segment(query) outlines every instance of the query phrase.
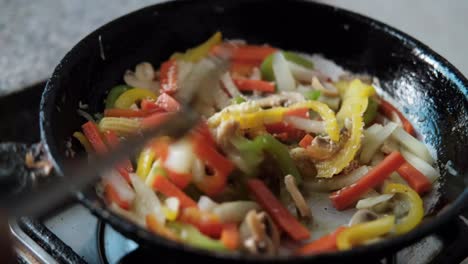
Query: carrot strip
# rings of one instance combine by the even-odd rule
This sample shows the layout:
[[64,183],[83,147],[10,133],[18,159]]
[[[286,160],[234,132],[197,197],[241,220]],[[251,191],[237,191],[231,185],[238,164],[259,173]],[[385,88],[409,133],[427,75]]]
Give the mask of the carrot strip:
[[299,143],[299,146],[303,148],[306,148],[311,145],[312,141],[313,141],[314,137],[309,134],[306,134]]
[[223,230],[223,225],[218,216],[209,212],[202,211],[197,208],[193,207],[189,207],[182,210],[181,214],[179,218],[180,221],[195,226],[202,233],[211,237],[215,238],[219,238]]
[[240,91],[254,91],[269,92],[271,93],[275,91],[275,87],[274,83],[265,81],[258,80],[242,79],[233,79],[234,83]]
[[[133,172],[134,171],[133,166],[130,160],[128,158],[116,165],[116,168],[121,175],[128,181],[126,182],[130,182],[130,178],[129,173]],[[120,141],[117,135],[114,131],[108,131],[104,132],[104,137],[107,143],[110,148],[113,148],[117,147]]]
[[231,63],[230,68],[230,73],[235,76],[240,76],[247,77],[251,75],[253,71],[254,68],[259,66],[259,64],[255,63],[241,62],[237,62],[235,61]]
[[381,99],[379,106],[379,112],[380,112],[389,118],[393,117],[392,116],[393,111],[397,114],[403,125],[404,130],[410,134],[414,136],[415,136],[415,130],[411,123],[410,123],[400,111],[391,104],[385,100]]
[[412,189],[414,189],[417,193],[421,194],[429,191],[432,187],[432,185],[428,178],[410,164],[406,162],[398,168],[397,171],[401,177],[405,179],[408,183]]
[[285,112],[284,116],[294,116],[304,118],[309,118],[309,109],[307,108],[294,108]]
[[165,121],[169,116],[170,118],[171,113],[155,113],[143,119],[141,122],[142,127],[145,128],[154,127],[159,125]]
[[148,227],[148,229],[156,234],[175,241],[180,241],[180,239],[173,231],[161,224],[157,221],[155,216],[151,214],[150,214],[146,216],[146,223]]
[[275,224],[289,235],[293,239],[297,241],[307,239],[310,237],[310,231],[301,224],[281,203],[271,192],[263,182],[257,179],[250,179],[247,183],[248,188],[255,198],[255,199],[265,210],[271,217]]
[[297,250],[296,249],[295,254],[300,255],[316,254],[328,252],[332,252],[337,250],[336,239],[339,233],[340,233],[347,228],[343,226],[338,228],[335,231],[312,242],[303,246]]
[[399,168],[405,161],[401,154],[398,152],[392,152],[392,153],[385,158],[385,159],[372,169],[363,177],[353,184],[335,192],[330,196],[333,206],[339,210],[342,210],[347,208],[353,204],[365,193],[370,189],[382,183],[386,179],[388,178],[391,173]]
[[260,63],[268,56],[273,53],[277,51],[277,50],[278,49],[267,46],[245,45],[235,48],[232,52],[232,60],[235,61],[240,61],[245,62],[256,63],[254,62]]
[[226,224],[225,224],[221,234],[221,238],[220,239],[225,247],[231,250],[235,250],[239,247],[240,237],[239,231],[237,225],[234,223],[228,223]]
[[105,144],[101,136],[99,129],[95,123],[91,121],[89,121],[82,125],[82,127],[83,131],[91,145],[96,153],[100,154],[104,154],[108,152],[107,146]]
[[197,203],[176,186],[172,183],[165,177],[161,175],[158,175],[155,180],[153,184],[153,188],[158,191],[162,193],[168,197],[175,197],[179,199],[180,205],[183,208],[193,207],[197,207]]

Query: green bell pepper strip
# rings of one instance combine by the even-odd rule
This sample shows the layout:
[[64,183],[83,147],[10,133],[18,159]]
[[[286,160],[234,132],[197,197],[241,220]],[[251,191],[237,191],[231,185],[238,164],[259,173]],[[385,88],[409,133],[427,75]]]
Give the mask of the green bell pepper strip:
[[235,96],[237,97],[232,98],[232,104],[239,104],[247,101],[242,97],[240,96]]
[[192,246],[208,250],[217,251],[228,251],[221,241],[212,239],[209,237],[204,235],[198,231],[198,229],[191,225],[178,222],[171,222],[166,225],[176,233],[181,240]]
[[131,88],[130,86],[124,85],[119,85],[114,87],[113,87],[108,94],[105,102],[106,106],[105,105],[106,109],[113,108],[115,103],[115,102],[120,95]]
[[368,105],[366,110],[363,115],[363,119],[366,125],[368,125],[374,120],[377,115],[378,108],[379,104],[373,99],[370,96],[368,99]]
[[321,93],[321,91],[315,90],[311,90],[313,91],[308,91],[305,93],[304,94],[305,98],[309,100],[316,100],[320,97]]
[[[304,58],[300,55],[294,52],[282,51],[283,54],[287,61],[289,61],[309,69],[313,69],[314,67],[313,63],[310,61]],[[275,79],[273,71],[272,63],[273,61],[273,54],[272,54],[265,58],[261,65],[260,70],[261,68],[262,79],[269,81],[274,81]]]
[[300,185],[302,182],[302,178],[289,153],[288,148],[272,136],[268,134],[257,136],[253,141],[243,138],[242,140],[238,139],[234,140],[233,144],[245,155],[245,160],[254,164],[258,165],[263,159],[262,152],[266,152],[275,160],[279,167],[283,175],[291,174],[295,179],[297,184]]

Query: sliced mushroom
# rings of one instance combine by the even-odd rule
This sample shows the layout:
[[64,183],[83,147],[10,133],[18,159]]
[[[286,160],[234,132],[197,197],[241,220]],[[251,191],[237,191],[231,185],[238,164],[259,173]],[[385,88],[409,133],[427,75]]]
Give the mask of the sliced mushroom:
[[254,101],[262,108],[266,108],[291,105],[295,103],[305,101],[305,100],[304,96],[300,93],[296,92],[281,92],[280,94],[276,94],[256,100]]
[[264,212],[257,213],[255,210],[250,210],[247,214],[244,220],[241,225],[240,229],[240,233],[242,244],[243,249],[253,254],[260,255],[268,255],[272,256],[278,253],[279,244],[280,240],[279,233],[275,225],[266,213]]
[[289,175],[285,176],[284,180],[286,188],[293,200],[300,214],[303,218],[311,219],[312,217],[312,213],[310,208],[307,204],[302,194],[299,190],[293,176],[289,174]]
[[310,157],[306,149],[297,147],[299,148],[290,149],[290,155],[301,174],[307,181],[307,179],[311,180],[315,179],[316,173],[317,175],[317,170],[313,161]]
[[365,209],[360,209],[362,210],[359,210],[353,215],[348,224],[350,226],[375,220],[378,218],[378,215],[375,213],[369,210]]
[[332,141],[327,137],[318,136],[316,137],[315,137],[310,146],[306,149],[309,155],[312,159],[319,160],[324,160],[328,159],[334,155],[340,148],[340,144],[335,143]]

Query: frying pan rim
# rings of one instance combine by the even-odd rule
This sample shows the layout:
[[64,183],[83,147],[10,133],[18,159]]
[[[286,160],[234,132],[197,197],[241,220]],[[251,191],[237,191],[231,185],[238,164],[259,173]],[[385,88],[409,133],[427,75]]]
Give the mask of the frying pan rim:
[[[293,260],[298,261],[327,260],[331,261],[343,258],[350,258],[375,251],[378,252],[400,245],[406,246],[428,235],[455,216],[465,200],[468,200],[468,193],[466,189],[453,203],[450,208],[439,215],[436,219],[432,219],[407,234],[387,239],[381,242],[370,245],[355,248],[351,250],[317,255],[287,257],[261,258],[249,256],[238,257],[238,254],[226,254],[202,250],[164,239],[154,235],[147,230],[138,226],[109,210],[96,205],[81,191],[76,193],[76,198],[94,214],[118,229],[123,229],[125,233],[132,232],[134,236],[154,246],[163,246],[171,249],[182,250],[198,255],[237,260],[251,261],[284,262]],[[53,105],[57,96],[58,84],[61,74],[66,72],[70,61],[76,60],[82,50],[104,32],[123,21],[157,10],[162,7],[173,5],[177,7],[182,7],[187,3],[196,2],[189,0],[166,2],[148,6],[132,12],[113,20],[95,30],[80,41],[67,53],[54,70],[52,76],[47,83],[41,98],[39,120],[40,118],[40,136],[50,160],[59,175],[63,175],[61,168],[54,157],[59,155],[55,140],[52,136],[52,128],[48,123],[48,118],[55,109]],[[402,45],[416,49],[420,54],[428,56],[425,61],[430,67],[435,69],[456,85],[459,90],[465,95],[465,99],[468,99],[468,80],[449,62],[437,53],[421,42],[397,29],[369,17],[344,9],[321,3],[298,0],[285,0],[289,2],[330,9],[337,14],[367,25],[371,28],[398,39]],[[199,4],[216,3],[215,0],[196,1]],[[267,0],[258,0],[255,2],[267,2]],[[236,2],[251,2],[246,0]]]

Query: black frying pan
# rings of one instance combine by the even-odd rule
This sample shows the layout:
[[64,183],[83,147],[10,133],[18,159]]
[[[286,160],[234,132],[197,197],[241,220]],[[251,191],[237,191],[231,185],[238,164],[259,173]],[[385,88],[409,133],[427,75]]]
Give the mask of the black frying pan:
[[[311,261],[338,263],[365,258],[379,257],[399,249],[435,231],[455,215],[468,199],[468,193],[465,189],[468,172],[468,81],[449,63],[422,43],[399,31],[372,19],[333,7],[309,2],[293,1],[243,0],[239,1],[219,0],[170,2],[145,8],[120,18],[95,31],[80,42],[68,53],[55,70],[43,94],[40,112],[41,136],[57,172],[60,176],[65,160],[65,143],[84,121],[75,113],[80,101],[89,104],[91,113],[102,112],[105,95],[109,88],[122,82],[122,73],[142,61],[148,61],[157,66],[175,51],[183,50],[205,40],[215,31],[221,30],[226,38],[240,38],[252,43],[266,43],[289,50],[296,50],[308,53],[321,53],[353,72],[364,72],[378,77],[385,92],[397,101],[428,144],[438,151],[438,165],[442,175],[438,208],[448,205],[441,213],[434,210],[433,217],[408,234],[349,251],[315,256],[291,258],[275,258],[276,262]],[[198,250],[160,238],[109,211],[96,195],[94,187],[77,194],[78,199],[96,215],[109,223],[117,230],[148,248],[158,248],[157,252],[180,252],[181,256],[202,258],[206,261],[218,261],[222,259],[232,261],[259,261],[264,260],[242,255],[226,255]],[[458,174],[451,175],[445,166],[453,168]]]

